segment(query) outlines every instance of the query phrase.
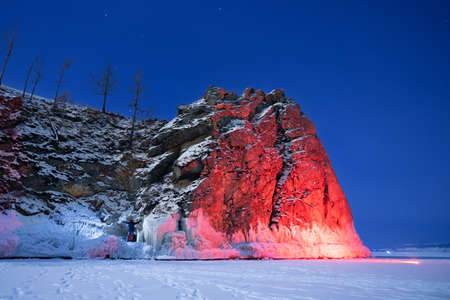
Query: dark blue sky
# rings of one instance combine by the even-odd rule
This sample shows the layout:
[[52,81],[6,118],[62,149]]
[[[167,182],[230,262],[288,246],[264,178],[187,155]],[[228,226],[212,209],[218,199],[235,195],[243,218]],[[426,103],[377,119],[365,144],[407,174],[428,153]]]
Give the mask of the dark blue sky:
[[176,115],[176,106],[200,98],[211,83],[240,93],[248,85],[268,91],[282,87],[290,98],[294,98],[317,126],[319,135],[327,150],[352,209],[357,229],[367,246],[376,247],[413,243],[450,242],[450,70],[450,1],[127,1],[6,1],[2,4],[1,31],[17,23],[19,28],[17,47],[4,79],[4,83],[21,89],[27,69],[35,54],[45,58],[44,76],[37,92],[41,96],[54,97],[56,71],[65,58],[73,57],[73,66],[68,72],[63,88],[70,91],[76,103],[101,107],[101,98],[92,94],[88,74],[99,71],[109,60],[117,69],[121,84],[106,106],[111,111],[129,115],[130,88],[136,68],[141,68],[147,88],[145,98],[154,108],[154,117],[169,119]]

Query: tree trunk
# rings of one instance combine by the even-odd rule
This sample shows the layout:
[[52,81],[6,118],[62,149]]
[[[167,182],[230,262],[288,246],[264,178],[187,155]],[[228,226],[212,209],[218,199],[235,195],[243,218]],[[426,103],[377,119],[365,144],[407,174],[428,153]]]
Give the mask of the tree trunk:
[[0,85],[2,85],[2,82],[3,78],[6,68],[10,55],[7,55],[7,56],[3,65],[0,77]]
[[30,100],[32,100],[34,95],[35,89],[37,84],[36,82],[33,86],[30,98]]
[[28,84],[29,78],[33,69],[35,61],[33,61],[29,69],[26,77],[25,84],[23,91],[22,98],[24,98],[26,93],[27,86]]
[[102,113],[105,113],[105,109],[106,103],[107,93],[105,89],[104,96],[102,109]]
[[103,94],[104,96],[102,109],[102,113],[105,113],[106,105],[106,100],[109,88],[110,88],[110,78],[112,74],[111,73],[109,65],[108,66],[106,72],[107,72],[106,75],[105,81],[104,92]]
[[139,71],[138,71],[136,75],[136,80],[135,82],[136,86],[135,97],[133,105],[134,110],[133,112],[132,125],[130,135],[129,145],[131,151],[132,149],[133,141],[134,137],[135,123],[136,119],[136,115],[138,107],[139,98],[141,91],[142,93],[141,80],[141,75]]
[[9,49],[3,65],[2,70],[0,76],[0,86],[2,83],[3,78],[6,68],[6,67],[11,56],[15,41],[16,36],[16,32],[14,32],[10,43],[9,45]]
[[36,79],[33,85],[32,91],[31,93],[30,100],[32,100],[35,92],[36,87],[40,79],[40,77],[38,74],[39,77],[37,78]]
[[59,94],[59,92],[62,80],[64,73],[63,71],[60,75],[60,76],[57,83],[57,87],[54,100],[54,103],[56,103],[56,100]]
[[[130,135],[130,149],[132,149],[133,140],[135,127],[136,114],[137,110],[137,103],[138,101],[136,97],[134,105],[134,110],[132,120],[132,125]],[[138,97],[138,94],[135,96]]]

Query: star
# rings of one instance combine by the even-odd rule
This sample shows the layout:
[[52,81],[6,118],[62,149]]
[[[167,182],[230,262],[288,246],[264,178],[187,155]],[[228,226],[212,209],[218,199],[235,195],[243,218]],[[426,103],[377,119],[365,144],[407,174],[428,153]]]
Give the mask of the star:
[[105,13],[104,16],[107,17],[108,17],[108,13]]

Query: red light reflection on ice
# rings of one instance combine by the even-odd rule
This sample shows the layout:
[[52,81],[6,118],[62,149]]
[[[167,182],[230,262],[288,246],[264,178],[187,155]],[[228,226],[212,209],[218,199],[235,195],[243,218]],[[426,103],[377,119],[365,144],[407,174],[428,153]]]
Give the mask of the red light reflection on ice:
[[388,259],[384,260],[384,262],[391,263],[398,263],[413,264],[417,265],[421,263],[420,261],[416,260],[399,260],[391,259]]
[[364,261],[375,263],[384,263],[401,264],[411,264],[418,265],[422,262],[420,260],[410,259],[390,259],[377,258],[373,259],[368,259]]

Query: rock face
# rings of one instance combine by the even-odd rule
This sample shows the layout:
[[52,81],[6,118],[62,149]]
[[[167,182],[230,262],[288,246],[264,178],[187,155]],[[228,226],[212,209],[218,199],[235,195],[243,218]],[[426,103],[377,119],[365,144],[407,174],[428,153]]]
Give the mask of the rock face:
[[19,168],[18,157],[20,154],[20,148],[19,135],[16,129],[16,127],[20,119],[21,98],[13,98],[7,101],[5,97],[0,96],[0,199],[2,200],[0,203],[0,208],[8,208],[15,199],[7,199],[3,196],[9,191],[21,188],[20,181],[21,177]]
[[[19,187],[10,181],[1,192],[5,199],[16,194],[15,210],[22,215],[48,215],[49,219],[72,221],[65,217],[65,209],[75,203],[98,216],[97,232],[104,234],[120,235],[118,223],[130,214],[144,221],[138,235],[140,241],[152,246],[152,255],[165,255],[180,259],[247,258],[340,258],[369,256],[370,252],[361,242],[355,231],[349,206],[313,124],[292,99],[286,98],[282,90],[275,90],[268,94],[249,88],[240,96],[220,88],[210,87],[203,98],[189,105],[178,106],[178,116],[168,123],[160,121],[140,122],[137,130],[138,142],[132,152],[121,144],[126,137],[129,120],[119,116],[101,114],[97,111],[79,107],[68,112],[47,114],[51,107],[42,100],[27,103],[22,110],[23,121],[17,124],[12,121],[0,124],[4,128],[20,132],[21,140],[18,144],[11,134],[5,147],[10,154],[20,148],[21,161],[9,160],[8,177],[12,179],[15,171],[23,186]],[[1,98],[3,114],[12,115],[21,99]],[[42,171],[42,164],[46,166],[47,173]],[[108,256],[113,256],[109,247]]]
[[[207,142],[208,150],[202,151],[202,156],[193,156],[178,163],[178,178],[198,175],[202,182],[192,191],[192,203],[182,203],[185,218],[181,229],[188,235],[185,248],[172,249],[173,254],[182,257],[211,257],[218,256],[259,258],[264,257],[284,258],[355,257],[371,255],[363,245],[354,230],[351,212],[344,194],[340,187],[328,157],[316,133],[314,125],[291,99],[286,98],[282,90],[276,90],[267,95],[249,88],[239,97],[222,89],[209,88],[203,101],[213,106],[208,121],[212,126],[210,136],[200,143]],[[224,250],[210,252],[210,248]]]

